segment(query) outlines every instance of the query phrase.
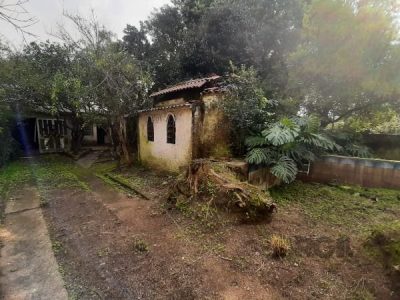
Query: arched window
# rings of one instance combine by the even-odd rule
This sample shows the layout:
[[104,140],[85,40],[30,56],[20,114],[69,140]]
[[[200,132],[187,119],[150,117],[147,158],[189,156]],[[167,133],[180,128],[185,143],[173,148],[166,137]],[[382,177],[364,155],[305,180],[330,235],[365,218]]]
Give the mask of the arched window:
[[154,142],[154,125],[151,117],[148,117],[147,124],[147,135],[148,141],[150,141]]
[[175,144],[176,142],[176,126],[174,117],[171,115],[169,115],[167,123],[167,143],[170,144]]

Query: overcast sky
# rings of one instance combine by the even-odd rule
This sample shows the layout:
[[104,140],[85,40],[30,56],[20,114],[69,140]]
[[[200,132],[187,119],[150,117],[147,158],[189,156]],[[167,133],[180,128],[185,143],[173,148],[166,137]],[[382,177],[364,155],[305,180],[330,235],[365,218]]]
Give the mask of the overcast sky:
[[[138,25],[140,21],[144,20],[150,15],[154,8],[158,8],[170,2],[170,0],[31,0],[24,6],[29,11],[31,16],[36,18],[38,22],[27,29],[38,37],[36,38],[27,38],[29,41],[37,39],[44,41],[47,39],[54,39],[47,33],[56,31],[57,24],[63,22],[62,14],[64,10],[73,13],[78,13],[85,16],[90,15],[93,8],[99,21],[111,30],[121,37],[126,24]],[[11,26],[0,20],[0,33],[3,39],[7,40],[18,48],[22,43],[21,34]],[[18,0],[0,0],[0,2],[9,3],[14,3]]]

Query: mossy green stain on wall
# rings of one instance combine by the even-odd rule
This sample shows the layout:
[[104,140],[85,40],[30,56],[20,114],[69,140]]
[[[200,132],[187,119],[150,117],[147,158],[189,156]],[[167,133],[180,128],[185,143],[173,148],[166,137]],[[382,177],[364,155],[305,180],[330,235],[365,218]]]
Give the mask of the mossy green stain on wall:
[[203,100],[205,104],[205,112],[203,128],[201,139],[203,149],[203,153],[207,156],[211,156],[215,158],[223,158],[231,156],[229,144],[229,123],[225,117],[223,113],[218,107],[217,103],[220,99],[220,94],[209,94],[205,96],[204,95]]

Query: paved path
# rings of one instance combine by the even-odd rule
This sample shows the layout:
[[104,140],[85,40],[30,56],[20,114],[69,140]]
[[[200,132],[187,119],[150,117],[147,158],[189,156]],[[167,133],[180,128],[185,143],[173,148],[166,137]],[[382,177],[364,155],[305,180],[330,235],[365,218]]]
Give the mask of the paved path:
[[54,256],[46,225],[39,204],[39,197],[36,189],[31,187],[25,186],[7,203],[5,222],[4,226],[0,231],[1,239],[5,246],[1,250],[1,255],[0,268],[1,272],[0,279],[0,298],[7,300],[48,300],[61,300],[68,299],[67,293],[64,287],[64,283],[58,270],[58,266]]
[[91,167],[97,160],[101,153],[101,151],[93,151],[85,155],[75,162],[78,164],[78,165],[82,167],[87,169]]

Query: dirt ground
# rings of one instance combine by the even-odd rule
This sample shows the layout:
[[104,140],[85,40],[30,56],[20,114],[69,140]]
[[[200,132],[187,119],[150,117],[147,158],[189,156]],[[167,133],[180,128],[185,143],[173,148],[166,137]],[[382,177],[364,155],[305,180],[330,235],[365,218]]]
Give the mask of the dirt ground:
[[[371,293],[378,299],[398,299],[382,267],[357,253],[358,243],[347,237],[341,240],[341,235],[332,228],[312,224],[295,208],[280,209],[270,222],[262,224],[244,224],[239,220],[227,215],[221,217],[229,221],[209,224],[182,211],[168,210],[165,206],[165,197],[174,178],[139,168],[122,175],[136,179],[136,185],[152,197],[150,201],[133,194],[117,190],[96,177],[89,175],[85,177],[91,191],[63,190],[53,190],[49,196],[52,200],[45,213],[53,238],[62,245],[55,255],[63,268],[69,294],[78,299],[297,299],[366,299]],[[293,250],[285,259],[272,258],[268,249],[268,238],[273,232],[291,237]]]
[[[385,268],[362,252],[363,241],[349,231],[345,233],[337,227],[323,222],[315,222],[297,205],[281,206],[271,220],[261,223],[244,223],[242,219],[224,211],[205,211],[195,215],[189,207],[170,208],[165,201],[170,186],[174,183],[174,176],[155,172],[139,167],[119,171],[118,175],[130,180],[135,187],[151,199],[147,200],[131,191],[123,190],[97,176],[100,167],[87,170],[77,169],[82,183],[75,186],[60,184],[55,188],[46,188],[45,195],[48,205],[43,210],[52,241],[54,250],[70,299],[400,299],[400,294]],[[287,257],[280,259],[272,257],[269,241],[272,234],[279,234],[290,239],[291,249]],[[395,218],[400,218],[399,211],[386,210]]]

